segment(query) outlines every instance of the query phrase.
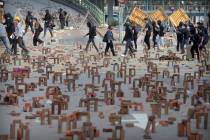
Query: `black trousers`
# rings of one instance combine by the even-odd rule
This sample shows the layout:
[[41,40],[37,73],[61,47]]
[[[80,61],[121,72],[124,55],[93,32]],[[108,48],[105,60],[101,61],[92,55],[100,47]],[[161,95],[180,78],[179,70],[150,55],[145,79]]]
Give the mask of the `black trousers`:
[[64,29],[65,23],[65,19],[60,19],[61,29]]
[[148,49],[150,49],[150,37],[149,36],[145,36],[144,42],[146,43]]
[[158,35],[153,35],[153,39],[152,37],[154,47],[154,49],[157,44],[156,40],[157,36]]
[[27,33],[28,29],[29,25],[33,34],[34,33],[33,24],[34,23],[26,23],[25,33]]
[[134,44],[136,50],[137,48],[137,38],[134,38]]
[[89,38],[88,42],[87,43],[85,51],[86,50],[87,51],[90,44],[92,41],[92,43],[98,53],[99,51],[95,43],[94,38]]
[[111,40],[109,43],[107,42],[105,50],[105,56],[108,51],[109,49],[110,48],[113,55],[114,57],[115,55],[113,43]]
[[198,61],[200,59],[199,56],[199,51],[198,44],[193,43],[195,44],[192,45],[190,52],[191,51],[192,58],[194,58],[194,52],[198,53],[197,54]]
[[150,48],[150,40],[151,32],[147,32],[149,33],[146,33],[144,40],[144,41],[146,44],[149,50]]
[[27,50],[23,41],[23,38],[21,37],[19,37],[13,40],[12,50],[16,56],[17,52],[17,46],[18,44],[20,48],[21,48],[26,52],[28,52],[28,50]]
[[42,43],[44,42],[40,39],[39,38],[40,32],[39,31],[35,31],[35,34],[33,38],[33,45],[36,46],[37,46],[37,42],[41,44]]

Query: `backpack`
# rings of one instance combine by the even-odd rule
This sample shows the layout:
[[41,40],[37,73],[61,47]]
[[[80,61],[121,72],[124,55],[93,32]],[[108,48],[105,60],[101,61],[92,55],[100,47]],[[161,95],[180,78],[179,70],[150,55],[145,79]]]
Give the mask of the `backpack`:
[[96,36],[96,26],[93,26],[92,29],[92,35],[95,36]]
[[108,42],[107,33],[106,33],[103,38],[103,42]]

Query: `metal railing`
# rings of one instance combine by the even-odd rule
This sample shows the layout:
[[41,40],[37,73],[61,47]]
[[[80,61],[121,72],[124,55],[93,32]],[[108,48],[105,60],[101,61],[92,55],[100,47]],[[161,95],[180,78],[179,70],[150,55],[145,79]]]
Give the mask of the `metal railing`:
[[78,11],[83,13],[83,14],[88,12],[89,11],[92,16],[100,23],[98,24],[103,24],[105,23],[105,19],[104,12],[95,5],[88,0],[51,0],[53,1],[64,4],[69,6],[73,6],[74,8],[74,9],[78,10]]

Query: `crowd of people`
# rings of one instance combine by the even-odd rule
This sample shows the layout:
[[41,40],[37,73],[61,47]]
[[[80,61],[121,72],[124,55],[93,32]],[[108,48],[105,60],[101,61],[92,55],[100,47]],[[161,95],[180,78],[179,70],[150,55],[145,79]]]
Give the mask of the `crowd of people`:
[[[205,51],[206,50],[206,46],[209,40],[208,29],[204,25],[202,22],[199,22],[195,25],[190,22],[186,23],[180,22],[178,27],[175,30],[177,43],[176,50],[182,54],[186,53],[185,52],[185,48],[189,47],[190,46],[191,47],[190,52],[191,52],[192,60],[194,60],[194,56],[196,51],[198,62],[200,59],[200,52],[204,50]],[[151,21],[147,18],[145,18],[145,27],[143,30],[145,33],[144,39],[144,43],[148,51],[149,50],[151,49],[150,41],[150,39],[152,35],[153,48],[157,48],[158,51],[165,46],[165,35],[168,30],[160,20],[159,19],[156,23],[155,21]],[[122,56],[126,56],[129,48],[129,50],[131,54],[137,51],[137,42],[139,31],[136,26],[129,23],[125,23],[125,35],[123,41],[123,42],[126,41],[125,48],[125,50]]]
[[[26,46],[23,39],[25,34],[27,34],[29,27],[33,35],[33,46],[43,46],[44,41],[39,38],[40,34],[44,31],[44,37],[45,37],[48,29],[52,39],[53,35],[53,29],[55,26],[54,19],[56,18],[50,13],[48,9],[46,9],[45,14],[42,20],[34,17],[32,12],[29,10],[26,16],[25,21],[20,16],[16,16],[13,20],[13,18],[9,12],[4,15],[4,19],[2,23],[0,23],[0,37],[6,49],[6,52],[17,55],[17,45],[27,54],[29,51]],[[194,59],[194,55],[196,51],[198,61],[200,58],[199,54],[201,50],[205,50],[205,46],[207,45],[209,39],[208,30],[201,21],[195,25],[190,22],[186,23],[180,22],[179,26],[175,30],[177,38],[177,43],[176,50],[184,55],[186,46],[191,46],[191,51],[192,59]],[[160,20],[156,22],[149,19],[145,17],[145,26],[143,30],[145,33],[144,39],[143,41],[147,49],[150,50],[151,46],[160,50],[165,44],[165,35],[168,30]],[[125,46],[125,50],[122,56],[127,56],[128,49],[131,54],[136,52],[138,48],[138,44],[137,41],[139,36],[140,28],[139,30],[135,24],[125,23],[125,35],[122,42],[126,42]],[[110,27],[109,25],[107,30],[102,41],[106,43],[105,54],[106,56],[108,51],[110,48],[113,56],[116,56],[113,43],[114,39],[111,25]],[[96,35],[96,26],[90,23],[92,22],[87,22],[87,26],[90,31],[84,36],[89,36],[89,38],[85,50],[86,52],[88,49],[91,42],[95,48],[98,53],[99,51],[94,40]],[[59,19],[60,25],[60,29],[64,29],[65,26],[68,27],[69,15],[67,12],[60,8],[57,13]],[[43,21],[44,23],[43,28],[41,22]],[[152,39],[152,45],[150,44]],[[10,45],[12,46],[10,50]]]
[[[51,38],[53,37],[53,29],[55,26],[54,21],[55,17],[50,13],[48,9],[47,10],[46,8],[44,17],[41,19],[37,19],[39,18],[32,15],[34,14],[30,11],[28,11],[25,20],[20,18],[22,17],[21,16],[17,16],[13,17],[10,13],[6,13],[4,14],[2,22],[0,22],[0,38],[2,41],[6,49],[6,53],[11,53],[9,54],[17,55],[17,46],[18,46],[23,49],[24,54],[28,54],[29,51],[26,46],[23,37],[27,34],[29,27],[33,35],[33,46],[43,46],[44,41],[40,39],[40,33],[44,31],[44,37],[46,36],[47,30],[50,32]],[[69,14],[65,11],[63,9],[59,9],[58,14],[59,14],[60,28],[60,29],[64,29],[65,26],[68,27]],[[44,23],[43,28],[42,26],[42,22]]]

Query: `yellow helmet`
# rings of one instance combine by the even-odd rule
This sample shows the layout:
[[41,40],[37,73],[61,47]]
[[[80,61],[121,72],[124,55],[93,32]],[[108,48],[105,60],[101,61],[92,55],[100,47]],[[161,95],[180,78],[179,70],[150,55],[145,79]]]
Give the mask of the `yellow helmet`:
[[22,20],[21,19],[19,16],[15,16],[15,20],[18,21]]

